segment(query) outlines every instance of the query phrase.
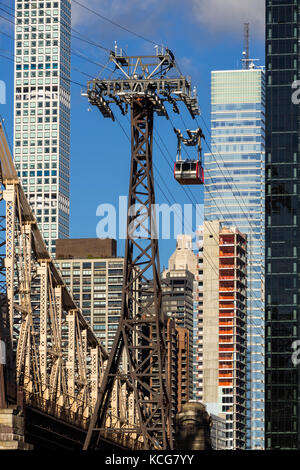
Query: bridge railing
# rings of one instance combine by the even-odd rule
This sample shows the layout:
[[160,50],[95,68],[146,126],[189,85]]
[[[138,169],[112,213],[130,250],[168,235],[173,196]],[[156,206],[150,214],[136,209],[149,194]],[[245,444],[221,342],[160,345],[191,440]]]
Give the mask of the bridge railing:
[[138,437],[134,438],[129,435],[131,434],[127,434],[123,432],[120,432],[112,430],[104,429],[106,430],[101,431],[100,434],[103,439],[112,442],[117,443],[119,446],[131,449],[132,450],[143,450],[144,448],[144,444],[142,440],[141,439],[140,434]]
[[[84,430],[87,430],[89,425],[91,410],[87,410],[79,409],[75,412],[73,411],[63,404],[61,405],[54,401],[50,399],[46,399],[35,393],[29,392],[23,389],[23,397],[25,406],[41,411],[48,415],[52,416],[60,420]],[[88,417],[83,415],[88,411]]]
[[[62,397],[65,404],[60,404],[52,399],[45,399],[39,393],[29,392],[25,389],[19,387],[19,394],[22,393],[22,397],[25,406],[42,412],[66,423],[81,429],[87,431],[89,426],[92,410],[84,408],[86,404],[82,403],[75,413],[72,409],[68,408],[67,403],[75,402],[74,397]],[[107,416],[106,422],[107,428],[104,428],[101,432],[101,436],[103,440],[119,445],[121,447],[128,448],[134,450],[143,450],[144,447],[140,432],[130,429],[130,425],[127,421],[121,423],[119,417],[112,414],[111,409]],[[127,433],[123,431],[126,426]]]

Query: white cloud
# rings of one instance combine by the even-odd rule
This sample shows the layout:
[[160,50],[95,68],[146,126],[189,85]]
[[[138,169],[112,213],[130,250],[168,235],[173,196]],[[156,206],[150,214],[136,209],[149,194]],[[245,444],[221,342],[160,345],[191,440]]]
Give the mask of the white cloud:
[[[126,27],[130,27],[134,24],[138,30],[142,30],[144,26],[143,23],[148,21],[149,17],[159,16],[159,14],[165,7],[169,0],[165,0],[165,4],[160,0],[102,0],[79,0],[81,4],[107,18]],[[72,23],[75,27],[79,24],[89,24],[101,21],[99,17],[91,12],[75,3],[72,3]],[[103,21],[102,26],[109,25],[110,29],[112,26],[107,22]]]
[[[134,36],[123,29],[126,29],[134,32],[136,35],[145,37],[157,43],[166,43],[167,34],[165,34],[166,29],[163,25],[162,17],[168,5],[172,2],[181,2],[181,0],[78,0],[81,4],[120,25],[124,28],[120,28],[101,18],[87,9],[81,7],[74,2],[72,4],[72,26],[77,30],[81,31],[90,37],[109,48],[113,48],[114,41],[118,39],[118,44],[127,52],[128,42],[134,39]],[[146,42],[142,42],[145,53],[150,54],[153,50],[153,44]]]
[[[184,0],[127,0],[78,0],[87,7],[124,26],[138,34],[163,42],[171,35],[178,34],[178,27],[180,33],[180,21],[189,23],[192,33],[198,34],[197,29],[199,23],[203,31],[210,32],[218,36],[222,34],[231,35],[242,34],[244,22],[249,22],[251,38],[258,37],[262,39],[264,33],[265,11],[265,0]],[[125,38],[127,34],[111,24],[73,2],[72,7],[72,23],[75,28],[82,27],[87,31],[91,31],[108,43],[117,38]]]
[[[107,17],[112,19],[116,17],[120,17],[134,12],[142,12],[146,10],[150,7],[155,7],[159,4],[159,0],[143,0],[141,3],[140,0],[80,0],[80,3],[90,9],[100,13]],[[72,8],[73,23],[75,24],[82,21],[88,14],[91,19],[91,13],[74,2]]]
[[250,33],[261,36],[264,34],[265,14],[265,0],[189,0],[191,4],[193,12],[197,21],[206,28],[211,31],[218,34],[227,33],[240,34],[243,29],[243,23],[250,23]]

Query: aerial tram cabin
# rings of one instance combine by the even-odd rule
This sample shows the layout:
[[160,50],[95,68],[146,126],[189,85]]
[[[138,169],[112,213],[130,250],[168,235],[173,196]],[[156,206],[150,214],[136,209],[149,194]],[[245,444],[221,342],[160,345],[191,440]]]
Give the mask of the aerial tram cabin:
[[[182,134],[179,129],[174,129],[178,139],[177,155],[175,164],[174,165],[174,176],[176,180],[182,185],[200,185],[204,184],[204,172],[202,164],[202,151],[201,138],[205,138],[200,128],[194,131],[187,130],[189,137],[188,139],[184,139]],[[184,160],[182,159],[181,150],[181,145],[182,141],[185,146],[197,146],[198,159],[194,160],[188,158]]]
[[174,176],[177,181],[182,185],[195,185],[204,184],[204,171],[199,161],[191,160],[186,160],[176,161],[174,167]]

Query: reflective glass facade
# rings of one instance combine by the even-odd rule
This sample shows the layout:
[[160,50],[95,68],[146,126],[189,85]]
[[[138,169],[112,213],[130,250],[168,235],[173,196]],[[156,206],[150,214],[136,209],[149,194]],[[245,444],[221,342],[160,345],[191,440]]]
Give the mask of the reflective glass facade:
[[14,156],[15,164],[26,194],[37,218],[38,223],[50,252],[55,255],[55,239],[69,237],[69,165],[70,143],[70,55],[71,33],[71,0],[47,1],[15,1],[16,14],[15,33],[15,97]]
[[299,139],[299,104],[293,104],[292,99],[293,90],[291,86],[294,80],[299,80],[299,0],[266,0],[266,7],[266,164],[266,449],[299,449],[299,367],[292,364],[292,342],[299,338],[299,270],[300,240],[299,225],[300,215],[299,210],[300,178]]
[[264,448],[264,274],[265,176],[265,76],[263,68],[252,68],[245,70],[212,71],[211,104],[212,153],[205,156],[205,220],[222,220],[229,227],[235,227],[247,235],[248,241],[247,338],[247,448],[258,449]]

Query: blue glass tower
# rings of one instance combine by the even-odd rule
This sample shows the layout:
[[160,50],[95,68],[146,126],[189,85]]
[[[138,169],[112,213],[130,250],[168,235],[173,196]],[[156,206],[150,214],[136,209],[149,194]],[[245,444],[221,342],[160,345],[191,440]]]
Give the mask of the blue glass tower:
[[264,449],[264,256],[265,192],[265,74],[263,68],[257,68],[251,63],[250,68],[243,70],[213,71],[211,90],[211,127],[212,131],[211,154],[205,155],[205,220],[223,220],[227,226],[236,227],[248,236],[247,346],[247,449]]

